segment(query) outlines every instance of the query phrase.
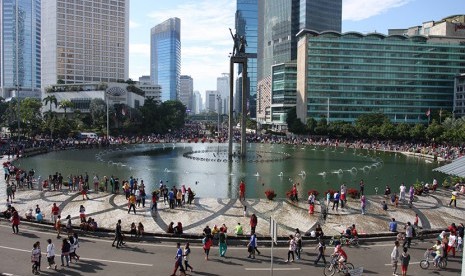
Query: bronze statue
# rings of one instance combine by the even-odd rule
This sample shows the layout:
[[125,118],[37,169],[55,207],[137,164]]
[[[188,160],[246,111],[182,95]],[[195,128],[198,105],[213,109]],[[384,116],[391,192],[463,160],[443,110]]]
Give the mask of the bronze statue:
[[232,38],[234,42],[233,50],[231,54],[233,55],[231,56],[235,56],[239,53],[240,39],[236,31],[236,34],[233,34],[231,28],[229,28],[231,35]]

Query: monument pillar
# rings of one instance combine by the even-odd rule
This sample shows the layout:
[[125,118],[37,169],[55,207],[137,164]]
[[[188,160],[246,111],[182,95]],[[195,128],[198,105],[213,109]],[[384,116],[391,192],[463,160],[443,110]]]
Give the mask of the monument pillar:
[[241,147],[240,154],[241,158],[245,158],[246,154],[246,127],[247,105],[247,55],[242,55],[240,56],[235,56],[231,57],[230,62],[230,88],[229,111],[229,134],[228,155],[231,160],[233,153],[233,138],[234,134],[233,127],[233,106],[234,96],[233,98],[234,90],[234,63],[242,64],[243,69],[242,72],[242,99],[241,104],[242,108],[241,129]]

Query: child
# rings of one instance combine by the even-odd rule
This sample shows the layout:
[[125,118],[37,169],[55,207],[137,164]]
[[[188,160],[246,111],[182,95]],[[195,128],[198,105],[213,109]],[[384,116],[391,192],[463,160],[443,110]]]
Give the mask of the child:
[[388,209],[388,207],[385,201],[382,201],[382,209],[385,211],[389,210]]
[[462,251],[463,241],[461,236],[458,236],[457,239],[457,250],[458,252]]

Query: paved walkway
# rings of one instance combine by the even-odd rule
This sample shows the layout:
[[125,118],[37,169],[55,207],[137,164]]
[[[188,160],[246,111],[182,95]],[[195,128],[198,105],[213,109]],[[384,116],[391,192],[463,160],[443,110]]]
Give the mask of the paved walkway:
[[[448,207],[450,192],[445,190],[440,190],[429,196],[417,196],[412,210],[406,206],[395,207],[390,205],[388,211],[383,211],[381,207],[383,196],[368,196],[367,215],[361,215],[358,200],[349,199],[345,208],[339,208],[338,212],[330,210],[325,222],[322,217],[318,203],[312,216],[308,214],[308,205],[303,201],[296,204],[286,200],[247,199],[244,203],[236,199],[196,198],[193,204],[171,210],[162,202],[158,204],[159,208],[158,212],[151,212],[149,203],[143,208],[138,208],[136,215],[127,213],[127,202],[124,196],[101,192],[89,194],[90,200],[83,201],[81,194],[66,190],[58,191],[18,190],[13,205],[23,217],[28,209],[39,205],[47,220],[50,219],[52,203],[58,203],[63,218],[70,214],[74,225],[79,225],[79,208],[81,204],[85,206],[87,216],[96,219],[99,228],[113,229],[118,218],[122,220],[123,230],[129,230],[131,222],[144,224],[146,232],[157,233],[164,233],[171,220],[175,224],[179,221],[183,223],[185,233],[200,234],[207,224],[211,227],[225,223],[231,232],[239,221],[244,227],[245,234],[249,232],[249,216],[254,212],[258,217],[257,233],[261,236],[267,236],[269,232],[269,219],[271,215],[279,223],[278,235],[285,236],[293,232],[295,228],[299,228],[302,232],[308,232],[315,228],[316,223],[321,223],[326,236],[340,233],[349,225],[356,224],[359,233],[373,234],[387,232],[389,220],[393,217],[402,225],[408,221],[413,221],[416,212],[420,216],[420,226],[426,229],[438,229],[445,228],[453,222],[457,223],[462,222],[465,214],[464,208],[454,208]],[[243,204],[247,205],[247,217],[243,213]],[[0,196],[6,198],[5,189],[1,189]]]

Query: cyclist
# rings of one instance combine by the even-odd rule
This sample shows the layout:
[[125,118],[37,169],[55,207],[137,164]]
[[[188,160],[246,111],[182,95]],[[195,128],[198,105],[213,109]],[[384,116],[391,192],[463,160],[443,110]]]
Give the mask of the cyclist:
[[434,258],[434,266],[437,267],[438,265],[438,263],[443,255],[444,255],[444,250],[442,246],[441,241],[437,240],[435,245],[428,250],[434,251],[430,253]]
[[343,264],[345,261],[346,263],[348,258],[346,253],[342,248],[340,244],[339,244],[335,247],[334,252],[331,256],[332,257],[337,257],[338,266],[339,270],[342,270]]

